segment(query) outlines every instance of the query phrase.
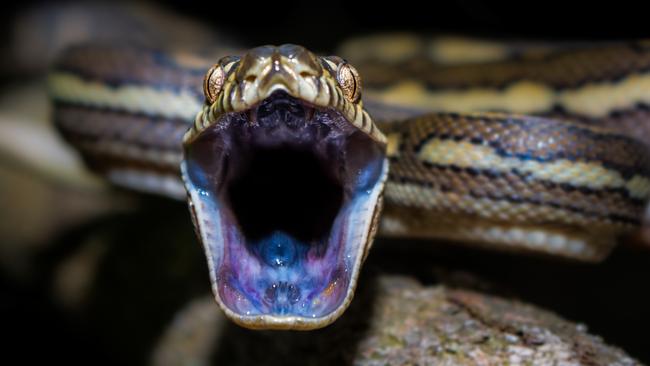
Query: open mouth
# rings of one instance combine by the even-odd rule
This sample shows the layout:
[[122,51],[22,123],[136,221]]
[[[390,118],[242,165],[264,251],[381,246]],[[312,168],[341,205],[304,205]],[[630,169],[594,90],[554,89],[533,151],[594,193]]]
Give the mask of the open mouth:
[[182,170],[189,194],[195,223],[207,254],[217,300],[231,318],[248,326],[262,323],[264,327],[295,327],[297,321],[311,328],[328,324],[323,319],[334,318],[345,309],[351,298],[378,206],[379,196],[387,170],[383,150],[366,134],[348,122],[342,114],[334,109],[315,107],[282,91],[277,91],[257,105],[243,112],[226,113],[187,146]]

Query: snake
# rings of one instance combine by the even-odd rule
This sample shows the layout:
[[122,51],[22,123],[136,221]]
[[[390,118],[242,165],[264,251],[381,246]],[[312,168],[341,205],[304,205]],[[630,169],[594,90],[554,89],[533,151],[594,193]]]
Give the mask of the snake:
[[232,51],[217,47],[206,52],[96,42],[73,46],[63,53],[48,76],[54,123],[65,139],[80,152],[88,167],[119,186],[186,201],[197,237],[205,251],[214,298],[230,320],[246,328],[312,330],[335,322],[352,301],[360,271],[376,235],[399,238],[418,238],[430,243],[445,240],[504,250],[589,261],[601,261],[619,239],[640,228],[650,193],[650,43],[643,41],[563,46],[450,39],[433,42],[422,36],[395,35],[360,37],[342,44],[340,56],[320,56],[299,45],[287,44]]

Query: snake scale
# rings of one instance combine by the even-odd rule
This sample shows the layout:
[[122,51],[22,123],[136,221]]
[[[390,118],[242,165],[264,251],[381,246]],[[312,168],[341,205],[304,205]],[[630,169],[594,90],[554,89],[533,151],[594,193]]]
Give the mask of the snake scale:
[[603,259],[618,238],[639,228],[650,192],[650,121],[650,45],[646,42],[553,46],[452,39],[431,41],[425,38],[399,35],[356,39],[341,46],[343,57],[320,57],[298,45],[264,46],[230,55],[222,49],[200,54],[125,45],[89,44],[68,49],[48,77],[56,125],[66,139],[79,150],[90,167],[118,185],[180,199],[187,197],[196,232],[205,250],[216,300],[229,318],[249,328],[312,329],[332,323],[350,304],[361,265],[376,235],[449,239],[502,249],[539,253],[591,261]]

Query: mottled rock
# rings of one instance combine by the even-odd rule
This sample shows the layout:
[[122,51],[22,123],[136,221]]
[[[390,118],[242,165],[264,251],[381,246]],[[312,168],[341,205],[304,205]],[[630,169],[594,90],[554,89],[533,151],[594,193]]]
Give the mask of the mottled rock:
[[423,286],[409,277],[383,275],[376,280],[366,280],[352,306],[341,319],[325,329],[309,332],[249,331],[225,321],[210,296],[200,300],[195,300],[178,315],[159,343],[153,358],[156,365],[177,365],[189,362],[194,365],[222,364],[235,365],[378,365],[493,365],[497,364],[520,365],[638,365],[636,361],[617,348],[604,344],[601,338],[588,334],[585,326],[567,321],[554,314],[526,304],[468,290],[452,289],[442,286]]

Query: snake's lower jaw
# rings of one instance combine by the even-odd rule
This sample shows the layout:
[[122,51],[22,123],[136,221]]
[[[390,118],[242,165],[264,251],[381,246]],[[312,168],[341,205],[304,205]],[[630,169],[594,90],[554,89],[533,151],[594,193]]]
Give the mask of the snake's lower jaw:
[[182,169],[195,226],[206,253],[216,300],[229,318],[243,326],[261,329],[312,329],[325,326],[340,316],[350,303],[362,262],[371,244],[381,203],[381,193],[387,172],[387,163],[382,147],[349,123],[336,110],[316,108],[282,93],[277,93],[250,110],[223,115],[218,124],[205,131],[186,148]]

